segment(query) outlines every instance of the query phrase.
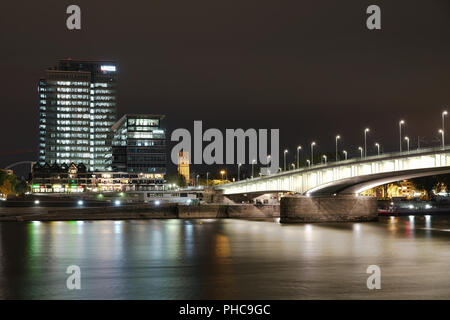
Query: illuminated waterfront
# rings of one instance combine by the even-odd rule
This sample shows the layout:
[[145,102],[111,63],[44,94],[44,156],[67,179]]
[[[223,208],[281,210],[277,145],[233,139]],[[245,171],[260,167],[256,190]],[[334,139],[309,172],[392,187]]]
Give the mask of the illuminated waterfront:
[[[67,299],[262,299],[320,299],[331,298],[342,299],[353,298],[371,299],[450,298],[449,279],[450,254],[448,248],[450,237],[450,217],[418,216],[414,217],[385,218],[375,223],[351,223],[282,225],[275,221],[255,221],[224,219],[204,220],[143,220],[125,221],[0,223],[0,298]],[[66,267],[77,264],[81,269],[81,291],[66,289]],[[368,265],[379,265],[382,273],[382,290],[368,290],[366,286]]]

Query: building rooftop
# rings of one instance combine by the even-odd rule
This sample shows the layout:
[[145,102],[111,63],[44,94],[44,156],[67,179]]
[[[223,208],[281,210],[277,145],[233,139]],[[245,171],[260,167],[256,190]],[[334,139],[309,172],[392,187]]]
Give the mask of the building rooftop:
[[157,114],[124,114],[112,127],[112,129],[115,130],[122,125],[122,124],[126,119],[131,118],[150,119],[156,119],[163,120],[165,117],[165,115]]

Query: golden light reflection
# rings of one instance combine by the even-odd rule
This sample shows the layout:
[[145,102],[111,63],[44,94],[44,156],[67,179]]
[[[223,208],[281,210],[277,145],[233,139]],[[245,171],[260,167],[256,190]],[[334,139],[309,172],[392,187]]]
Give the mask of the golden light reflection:
[[397,224],[399,220],[398,217],[391,216],[389,220],[388,227],[388,231],[395,233],[398,229],[398,228]]
[[221,258],[225,258],[230,256],[230,250],[229,241],[228,237],[224,235],[218,234],[215,239],[215,250],[216,256]]

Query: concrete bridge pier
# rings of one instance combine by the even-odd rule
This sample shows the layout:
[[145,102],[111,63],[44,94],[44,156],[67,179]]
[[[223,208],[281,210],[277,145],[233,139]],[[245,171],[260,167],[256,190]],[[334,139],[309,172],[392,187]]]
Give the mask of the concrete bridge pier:
[[360,222],[377,221],[378,217],[377,212],[377,201],[375,197],[371,197],[350,195],[324,196],[311,196],[294,195],[281,198],[280,209],[280,223],[304,223],[327,222]]

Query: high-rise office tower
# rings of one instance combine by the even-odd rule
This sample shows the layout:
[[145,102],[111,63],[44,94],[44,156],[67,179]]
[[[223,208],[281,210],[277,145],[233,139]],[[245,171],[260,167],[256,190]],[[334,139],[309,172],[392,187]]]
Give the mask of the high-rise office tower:
[[112,144],[112,149],[113,159],[112,164],[114,171],[145,174],[150,178],[159,179],[163,179],[166,172],[167,161],[166,156],[166,141],[165,130],[160,122],[164,119],[164,115],[136,114],[125,114],[113,127],[114,136]]
[[94,61],[74,60],[70,59],[60,60],[57,66],[46,70],[44,79],[39,82],[40,119],[39,128],[39,164],[59,164],[82,163],[91,171],[104,171],[111,170],[112,152],[111,146],[112,136],[111,128],[116,119],[117,64],[113,61]]

